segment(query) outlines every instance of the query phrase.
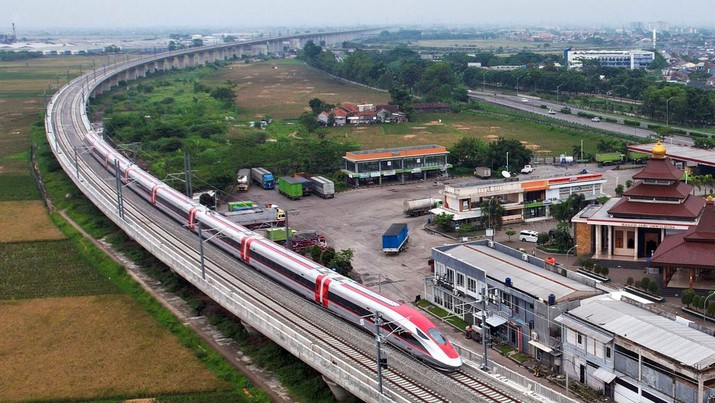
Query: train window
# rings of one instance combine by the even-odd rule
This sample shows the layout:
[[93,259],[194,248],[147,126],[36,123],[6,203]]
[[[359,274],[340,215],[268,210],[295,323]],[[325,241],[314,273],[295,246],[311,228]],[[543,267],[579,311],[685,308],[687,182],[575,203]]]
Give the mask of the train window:
[[430,340],[429,339],[419,328],[416,328],[416,332],[419,337],[426,340]]
[[438,344],[443,345],[447,343],[447,341],[443,334],[436,328],[432,328],[427,331]]

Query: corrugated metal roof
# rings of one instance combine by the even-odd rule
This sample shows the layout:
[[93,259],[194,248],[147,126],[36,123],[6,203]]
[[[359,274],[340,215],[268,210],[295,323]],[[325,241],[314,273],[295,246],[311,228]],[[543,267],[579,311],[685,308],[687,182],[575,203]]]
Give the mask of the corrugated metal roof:
[[715,338],[685,325],[657,314],[622,301],[614,299],[609,296],[599,296],[582,301],[581,306],[568,312],[572,315],[669,358],[676,362],[693,367],[703,369],[715,364]]
[[487,276],[503,283],[507,277],[511,279],[514,288],[533,296],[547,301],[549,294],[554,294],[557,301],[561,301],[598,293],[596,289],[517,258],[499,252],[485,245],[463,244],[443,252],[446,254],[463,261],[486,272]]

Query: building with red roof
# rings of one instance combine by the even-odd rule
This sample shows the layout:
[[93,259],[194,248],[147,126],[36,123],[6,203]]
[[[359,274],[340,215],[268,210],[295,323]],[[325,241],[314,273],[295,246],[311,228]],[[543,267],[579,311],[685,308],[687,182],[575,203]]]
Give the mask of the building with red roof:
[[636,184],[619,198],[613,198],[603,205],[586,207],[571,220],[576,224],[576,235],[577,251],[578,255],[591,255],[595,258],[602,258],[618,260],[634,260],[650,258],[666,237],[685,231],[696,225],[704,203],[702,199],[691,194],[693,186],[679,181],[684,172],[678,168],[666,157],[666,148],[659,142],[652,147],[652,156],[644,168],[633,176]]
[[712,195],[707,198],[705,207],[697,225],[682,233],[667,237],[657,248],[651,259],[651,266],[661,268],[663,284],[669,284],[674,276],[685,280],[681,284],[688,288],[697,288],[710,290],[715,282],[715,208]]

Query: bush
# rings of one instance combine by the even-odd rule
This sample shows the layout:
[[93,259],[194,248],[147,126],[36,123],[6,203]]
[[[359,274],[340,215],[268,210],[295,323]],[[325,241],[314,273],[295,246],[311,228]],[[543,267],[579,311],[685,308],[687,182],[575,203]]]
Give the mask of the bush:
[[593,272],[600,275],[602,270],[601,267],[603,267],[599,264],[596,264],[593,269]]
[[594,266],[594,261],[591,259],[589,258],[585,260],[583,265],[585,269],[590,271],[592,270]]
[[682,304],[688,306],[689,308],[690,304],[692,304],[695,293],[693,289],[685,289],[681,294],[681,300]]
[[652,293],[653,294],[657,294],[659,290],[658,284],[654,281],[650,281],[648,287],[648,291]]
[[608,277],[609,273],[609,268],[605,266],[602,266],[601,273],[604,277]]
[[633,277],[628,277],[626,282],[628,286],[632,286],[634,285],[634,281]]
[[640,126],[640,122],[638,121],[636,121],[624,119],[624,124],[630,126],[634,126],[638,127]]
[[647,291],[650,283],[650,278],[646,277],[643,277],[640,281],[638,287],[643,289]]

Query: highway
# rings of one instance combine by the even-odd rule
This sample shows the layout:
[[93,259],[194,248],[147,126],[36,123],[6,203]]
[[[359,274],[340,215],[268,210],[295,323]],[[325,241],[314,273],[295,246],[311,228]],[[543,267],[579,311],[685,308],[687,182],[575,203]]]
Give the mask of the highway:
[[85,195],[105,214],[131,237],[203,292],[240,318],[245,325],[256,329],[361,399],[368,401],[459,401],[468,396],[480,401],[544,401],[529,393],[505,384],[469,365],[456,374],[445,374],[426,366],[389,346],[382,346],[389,359],[390,367],[383,371],[383,394],[376,393],[375,342],[373,337],[321,309],[317,305],[283,289],[209,243],[204,242],[204,271],[200,270],[199,239],[196,234],[157,210],[143,198],[133,192],[134,185],[118,182],[110,171],[92,157],[84,146],[83,139],[92,126],[85,112],[91,94],[125,69],[137,69],[164,57],[175,57],[176,53],[127,61],[90,72],[70,82],[54,95],[47,108],[46,123],[47,138],[61,166]]
[[[553,119],[611,132],[624,135],[651,139],[658,135],[653,131],[635,126],[625,126],[623,117],[618,115],[611,115],[597,111],[582,109],[527,95],[509,95],[492,92],[476,91],[469,90],[468,94],[471,99],[478,99],[486,102],[543,116]],[[693,146],[694,142],[689,136],[671,135],[662,140],[672,144]],[[588,118],[577,116],[579,112],[602,116],[614,119],[619,123],[614,123],[605,121],[595,122]],[[565,114],[559,111],[568,106],[571,110],[571,114]],[[555,111],[550,115],[549,110]],[[545,109],[540,106],[546,105]]]

